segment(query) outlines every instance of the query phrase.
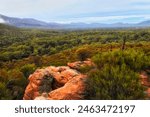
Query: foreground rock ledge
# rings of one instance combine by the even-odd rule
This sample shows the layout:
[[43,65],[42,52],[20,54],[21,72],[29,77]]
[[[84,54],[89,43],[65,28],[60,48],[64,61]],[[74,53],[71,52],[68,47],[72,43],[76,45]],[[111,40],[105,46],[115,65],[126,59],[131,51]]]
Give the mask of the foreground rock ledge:
[[[47,67],[43,69],[39,69],[29,76],[29,83],[27,87],[26,88],[25,93],[23,99],[26,100],[79,100],[86,99],[87,96],[88,98],[89,93],[87,90],[86,83],[87,85],[87,75],[80,73],[78,70],[82,67],[86,66],[95,67],[95,65],[90,61],[92,60],[88,59],[85,61],[79,61],[71,63],[68,63],[67,66],[54,67],[54,66]],[[145,99],[150,99],[150,83],[148,74],[144,71],[143,70],[140,74],[141,84],[146,87],[145,94],[146,92],[147,98]]]
[[93,66],[93,64],[89,58],[88,60],[84,61],[80,61],[72,63],[68,63],[68,66],[64,66],[58,67],[51,66],[43,69],[39,69],[35,71],[32,75],[29,76],[29,83],[27,87],[26,88],[25,93],[23,99],[26,100],[78,100],[85,99],[86,96],[88,92],[86,90],[86,86],[87,76],[83,74],[82,74],[78,71],[77,71],[80,67],[87,66]]

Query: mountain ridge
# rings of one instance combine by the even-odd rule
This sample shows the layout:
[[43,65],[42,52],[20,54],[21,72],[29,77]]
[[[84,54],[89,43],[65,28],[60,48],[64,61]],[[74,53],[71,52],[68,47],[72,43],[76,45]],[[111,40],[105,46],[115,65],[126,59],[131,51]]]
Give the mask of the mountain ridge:
[[52,29],[78,29],[95,28],[135,28],[140,27],[138,28],[143,27],[150,27],[150,20],[143,21],[135,24],[129,23],[124,23],[120,22],[114,23],[107,24],[109,23],[90,23],[76,22],[67,24],[67,23],[65,24],[53,22],[46,22],[31,18],[22,18],[10,17],[3,15],[0,14],[0,23],[6,24],[22,28],[35,28]]

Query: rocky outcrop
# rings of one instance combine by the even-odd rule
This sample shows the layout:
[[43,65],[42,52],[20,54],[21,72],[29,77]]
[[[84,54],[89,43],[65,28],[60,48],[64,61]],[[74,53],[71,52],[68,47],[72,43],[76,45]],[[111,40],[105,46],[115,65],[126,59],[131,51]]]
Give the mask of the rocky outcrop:
[[145,86],[146,89],[145,94],[146,92],[146,96],[149,100],[150,98],[150,78],[147,72],[146,71],[142,71],[140,74],[141,82],[143,86]]
[[149,100],[150,98],[150,76],[147,74],[150,73],[150,71],[148,70],[146,71],[142,71],[140,74],[141,82],[144,87],[145,85],[146,91],[145,92],[147,96],[146,96]]
[[94,68],[95,65],[92,61],[91,63],[91,59],[87,59],[86,61],[79,61],[71,63],[66,64],[71,68],[73,69],[77,69],[77,70],[81,68],[82,67],[87,66],[91,66],[89,67],[93,66]]
[[[41,69],[36,70],[34,73],[29,76],[29,83],[27,87],[26,88],[25,93],[23,99],[26,100],[77,100],[86,99],[86,96],[87,98],[89,92],[88,92],[86,87],[87,85],[87,75],[80,73],[78,70],[82,67],[86,66],[95,67],[94,63],[89,59],[85,60],[87,61],[79,61],[71,63],[68,63],[67,66],[63,66],[57,67],[52,66]],[[146,87],[146,91],[145,92],[147,96],[147,99],[150,99],[150,77],[148,74],[150,71],[142,71],[140,74],[141,81],[142,85]]]
[[86,86],[87,76],[77,71],[78,68],[82,66],[89,66],[93,65],[93,64],[89,58],[87,61],[80,61],[72,63],[68,63],[68,66],[55,67],[53,66],[47,67],[43,69],[39,69],[35,71],[32,75],[29,76],[29,83],[27,87],[26,88],[25,93],[23,99],[26,100],[43,100],[47,99],[52,100],[74,100],[85,99],[86,96],[88,92],[86,90]]

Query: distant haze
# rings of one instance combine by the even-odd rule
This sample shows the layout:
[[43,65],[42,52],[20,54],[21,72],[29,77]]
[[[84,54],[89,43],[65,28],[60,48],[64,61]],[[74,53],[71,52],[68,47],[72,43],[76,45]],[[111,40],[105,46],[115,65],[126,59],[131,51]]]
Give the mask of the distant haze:
[[[67,23],[65,24],[52,22],[50,23],[44,22],[37,19],[25,18],[9,17],[10,16],[1,15],[0,13],[1,22],[6,24],[7,25],[11,25],[16,27],[25,28],[32,28],[49,29],[83,29],[100,28],[145,28],[150,27],[150,20],[143,21],[138,23],[125,23],[121,22],[115,23],[109,23],[111,22],[104,24],[106,23],[79,23],[81,22],[75,23]],[[119,16],[118,18],[120,18]]]
[[0,23],[5,23],[5,22],[0,16]]

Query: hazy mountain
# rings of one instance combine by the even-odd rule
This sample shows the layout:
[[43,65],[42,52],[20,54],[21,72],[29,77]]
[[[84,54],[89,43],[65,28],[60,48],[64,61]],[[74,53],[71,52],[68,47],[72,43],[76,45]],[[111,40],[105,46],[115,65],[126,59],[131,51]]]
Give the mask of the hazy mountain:
[[138,25],[143,26],[150,27],[150,20],[146,20],[148,21],[145,21],[138,23]]
[[150,27],[150,20],[141,22],[136,24],[122,23],[121,22],[119,23],[108,24],[96,23],[86,24],[88,23],[79,23],[81,22],[77,23],[64,24],[54,23],[49,23],[41,21],[35,19],[27,18],[18,18],[10,17],[2,15],[0,15],[0,23],[3,23],[18,27],[25,28],[39,28],[56,29],[71,29],[69,28],[74,29],[95,28],[122,28],[139,27]]
[[18,27],[27,28],[54,28],[54,27],[58,28],[58,24],[54,23],[48,23],[34,19],[28,18],[18,18],[10,17],[2,15],[0,15],[0,23],[3,23]]

